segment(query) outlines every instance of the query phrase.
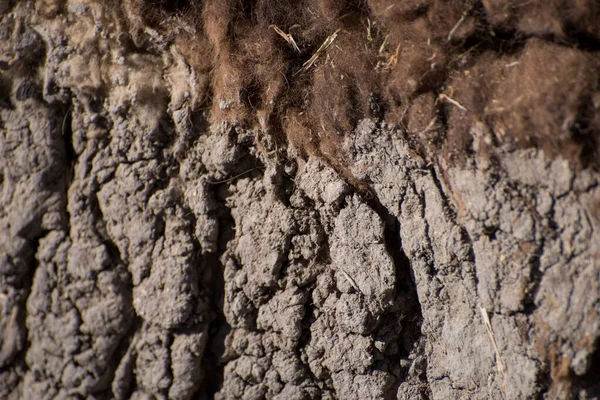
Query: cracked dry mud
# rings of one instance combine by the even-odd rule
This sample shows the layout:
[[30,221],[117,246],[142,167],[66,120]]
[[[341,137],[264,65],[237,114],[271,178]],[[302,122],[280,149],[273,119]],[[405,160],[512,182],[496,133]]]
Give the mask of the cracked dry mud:
[[[431,93],[410,100],[410,125],[404,127],[373,115],[362,118],[339,139],[340,158],[302,148],[240,121],[215,119],[195,96],[206,81],[161,31],[143,25],[127,7],[136,2],[0,0],[0,399],[213,399],[600,399],[600,176],[596,163],[581,164],[538,145],[511,147],[498,141],[483,122],[450,105],[439,131],[463,129],[472,139],[461,159],[427,156],[433,148],[414,146],[409,130],[430,133]],[[529,32],[533,49],[544,48],[536,30]]]

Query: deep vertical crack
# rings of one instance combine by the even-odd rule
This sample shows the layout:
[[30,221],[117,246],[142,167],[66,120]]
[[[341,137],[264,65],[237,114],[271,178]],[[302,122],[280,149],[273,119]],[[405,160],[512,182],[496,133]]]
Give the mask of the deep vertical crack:
[[[401,334],[398,339],[401,357],[406,357],[413,352],[420,341],[422,336],[421,329],[423,318],[421,306],[418,298],[415,278],[408,258],[402,248],[402,243],[400,235],[400,222],[381,202],[374,193],[370,191],[369,195],[361,195],[362,199],[373,209],[384,222],[384,242],[387,253],[391,256],[396,272],[396,287],[397,299],[403,300],[402,313],[403,319],[412,322],[408,324],[403,324]],[[407,378],[405,370],[397,379],[390,392],[395,394],[399,386]],[[426,367],[424,381],[427,382]]]

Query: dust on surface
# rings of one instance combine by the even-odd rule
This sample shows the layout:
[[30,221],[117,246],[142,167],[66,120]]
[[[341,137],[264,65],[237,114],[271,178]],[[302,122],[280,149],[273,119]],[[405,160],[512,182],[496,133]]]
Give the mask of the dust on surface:
[[488,398],[595,397],[598,392],[598,217],[599,182],[597,172],[597,5],[591,1],[341,1],[173,1],[0,1],[0,382],[1,398],[86,397],[113,398]]

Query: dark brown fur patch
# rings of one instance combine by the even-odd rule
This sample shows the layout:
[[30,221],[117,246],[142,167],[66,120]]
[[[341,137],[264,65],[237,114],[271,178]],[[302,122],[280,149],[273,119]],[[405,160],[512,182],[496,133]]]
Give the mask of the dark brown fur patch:
[[551,156],[562,154],[578,165],[594,164],[598,151],[600,92],[597,79],[598,57],[593,51],[600,43],[600,10],[596,2],[559,0],[541,3],[528,1],[476,0],[313,0],[289,1],[263,0],[130,0],[129,7],[137,7],[141,17],[171,38],[179,51],[203,80],[198,90],[203,90],[212,121],[227,121],[258,128],[282,141],[291,141],[305,153],[342,160],[341,145],[344,136],[350,135],[361,118],[383,119],[404,129],[418,148],[430,159],[445,157],[461,163],[472,149],[474,126],[483,124],[493,136],[493,143],[516,147],[535,146],[542,148]]

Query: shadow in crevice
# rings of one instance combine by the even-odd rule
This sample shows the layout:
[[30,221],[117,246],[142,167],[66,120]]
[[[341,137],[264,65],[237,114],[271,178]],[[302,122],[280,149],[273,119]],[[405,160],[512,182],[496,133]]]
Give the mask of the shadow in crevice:
[[584,376],[577,376],[573,379],[572,394],[574,398],[583,398],[582,393],[584,391],[588,398],[600,398],[600,374],[600,339],[596,339],[595,347],[595,351],[591,356],[589,362],[589,366]]
[[202,257],[202,262],[206,268],[210,268],[210,281],[205,283],[211,288],[210,299],[210,306],[213,313],[213,317],[208,331],[209,337],[202,363],[204,374],[204,382],[202,386],[202,394],[203,398],[214,398],[215,394],[221,390],[223,382],[223,373],[225,362],[224,358],[225,352],[225,340],[232,328],[227,321],[223,311],[225,290],[224,273],[224,268],[217,254],[209,254]]
[[[401,333],[398,338],[398,353],[393,357],[387,356],[385,357],[398,365],[401,359],[407,359],[419,349],[422,337],[421,329],[423,318],[421,306],[418,297],[415,277],[408,258],[402,249],[400,233],[400,224],[398,220],[379,200],[372,192],[362,196],[363,200],[374,210],[385,223],[384,236],[386,251],[392,258],[396,273],[396,291],[394,308],[400,308],[403,323]],[[396,383],[389,389],[390,396],[395,395],[400,384],[408,379],[408,368],[402,368],[396,376]],[[427,383],[426,365],[420,377],[423,381]],[[423,393],[424,398],[428,397]]]
[[[111,360],[108,365],[107,373],[113,383],[111,388],[107,390],[108,396],[120,398],[130,398],[136,389],[136,382],[134,374],[135,364],[135,358],[129,354],[135,346],[136,336],[141,329],[144,321],[132,311],[132,318],[128,319],[130,322],[128,329],[124,332],[117,345],[111,357]],[[116,375],[119,368],[122,370],[122,374],[117,381]]]
[[224,312],[225,296],[225,266],[223,262],[223,256],[227,249],[228,243],[235,237],[235,221],[231,213],[231,209],[226,205],[227,181],[209,186],[213,188],[214,199],[217,205],[219,232],[217,241],[218,247],[216,252],[205,254],[200,258],[205,272],[199,283],[203,291],[208,294],[211,316],[211,320],[208,332],[209,336],[202,362],[202,368],[205,373],[201,390],[197,397],[211,399],[222,389],[224,377],[224,368],[227,362],[226,355],[226,339],[232,329],[227,320]]

